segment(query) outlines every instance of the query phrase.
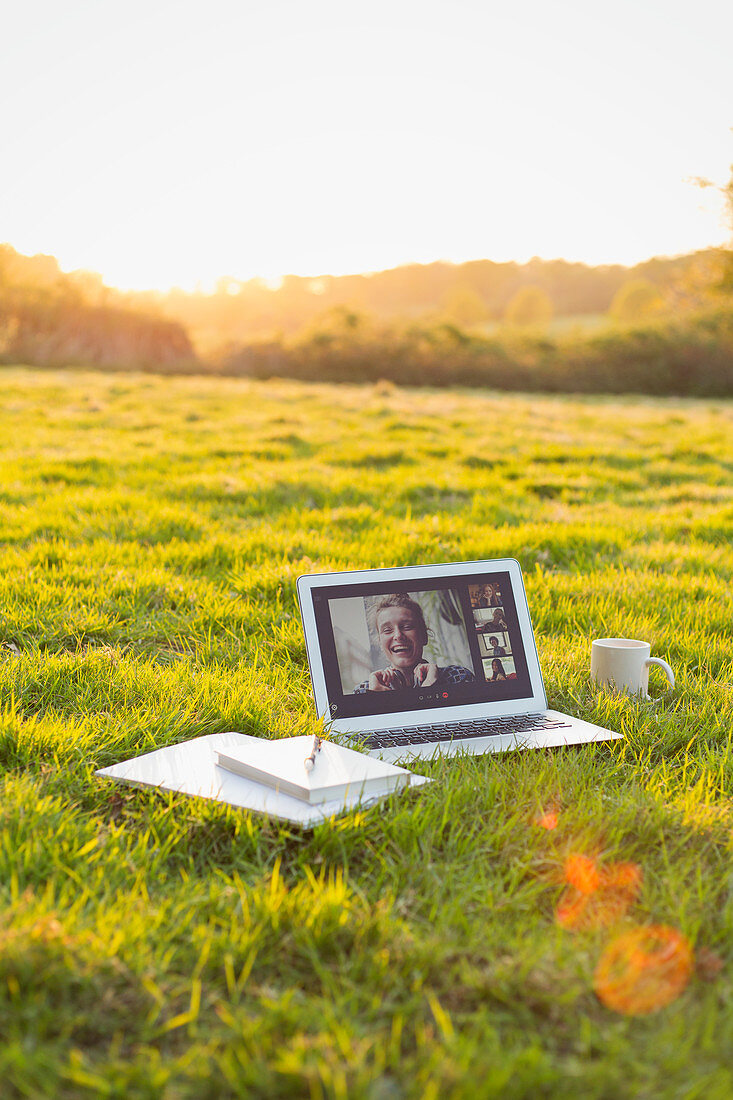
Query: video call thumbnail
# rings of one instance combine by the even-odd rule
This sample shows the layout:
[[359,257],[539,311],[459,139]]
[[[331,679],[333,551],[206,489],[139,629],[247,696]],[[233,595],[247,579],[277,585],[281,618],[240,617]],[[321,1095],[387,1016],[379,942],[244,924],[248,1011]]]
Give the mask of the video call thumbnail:
[[502,632],[508,631],[508,625],[503,607],[496,607],[496,608],[473,610],[476,631],[482,633],[495,631]]
[[505,657],[511,655],[512,651],[512,644],[508,632],[502,631],[489,631],[478,634],[479,651],[482,657]]
[[469,597],[473,611],[503,606],[503,602],[499,584],[486,583],[478,585],[469,585]]
[[496,682],[506,680],[513,680],[517,679],[515,663],[512,657],[496,657],[492,658],[483,658],[483,665],[485,678],[489,682]]
[[349,597],[329,601],[330,613],[342,690],[344,695],[372,692],[407,691],[421,688],[476,682],[476,677],[468,637],[468,625],[465,618],[458,589],[443,588],[438,590]]

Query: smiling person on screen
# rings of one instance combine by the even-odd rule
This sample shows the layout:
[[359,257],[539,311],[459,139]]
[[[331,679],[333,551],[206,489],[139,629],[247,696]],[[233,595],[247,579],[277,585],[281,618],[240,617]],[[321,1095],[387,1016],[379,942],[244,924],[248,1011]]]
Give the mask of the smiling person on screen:
[[492,619],[489,623],[489,627],[501,631],[506,631],[508,628],[504,614],[503,608],[498,608],[494,610]]
[[403,594],[391,594],[381,598],[374,609],[375,623],[380,645],[389,663],[386,667],[375,671],[354,689],[354,693],[358,694],[370,691],[380,692],[430,686],[436,684],[459,683],[475,681],[475,676],[471,671],[460,665],[439,666],[423,656],[423,650],[429,639],[428,630],[420,604]]

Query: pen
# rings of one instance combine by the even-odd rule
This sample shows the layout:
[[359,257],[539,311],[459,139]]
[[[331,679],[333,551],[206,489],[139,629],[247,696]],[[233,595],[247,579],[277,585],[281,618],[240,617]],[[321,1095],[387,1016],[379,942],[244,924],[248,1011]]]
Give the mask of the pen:
[[311,772],[315,766],[316,758],[316,754],[320,751],[322,739],[318,735],[314,735],[313,747],[310,755],[305,759],[304,764],[305,769],[307,772]]

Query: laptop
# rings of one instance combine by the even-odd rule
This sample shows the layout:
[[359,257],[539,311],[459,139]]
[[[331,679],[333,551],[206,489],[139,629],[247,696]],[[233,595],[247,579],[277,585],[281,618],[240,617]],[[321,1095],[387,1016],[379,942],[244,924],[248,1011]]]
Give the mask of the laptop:
[[297,588],[316,708],[332,733],[386,761],[406,761],[460,753],[479,754],[508,750],[572,745],[618,738],[620,734],[548,708],[520,565],[514,558],[483,561],[304,575],[298,579]]

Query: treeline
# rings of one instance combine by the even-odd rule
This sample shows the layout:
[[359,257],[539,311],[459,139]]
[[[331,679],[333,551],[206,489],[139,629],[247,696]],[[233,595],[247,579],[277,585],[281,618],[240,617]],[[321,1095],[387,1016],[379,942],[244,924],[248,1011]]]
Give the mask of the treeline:
[[733,309],[720,308],[689,315],[683,319],[558,338],[507,332],[500,338],[488,338],[469,333],[453,325],[381,329],[353,322],[354,315],[345,314],[341,325],[294,342],[269,341],[244,347],[217,365],[220,372],[259,378],[285,377],[313,381],[346,382],[376,382],[383,380],[405,386],[469,386],[521,391],[667,395],[713,397],[733,396]]
[[630,268],[619,265],[591,266],[559,260],[534,259],[524,264],[479,260],[461,264],[443,262],[407,265],[371,274],[310,278],[288,275],[274,288],[257,279],[242,282],[231,278],[220,279],[214,294],[188,293],[178,289],[165,294],[151,292],[129,295],[131,303],[141,308],[154,309],[184,324],[200,349],[207,353],[227,342],[242,343],[270,336],[293,336],[322,315],[342,305],[384,321],[424,319],[470,325],[504,319],[513,300],[526,287],[542,293],[555,317],[605,313],[625,283],[642,281],[657,289],[669,307],[699,305],[699,289],[714,283],[720,254],[715,249],[680,257],[653,259]]
[[[714,249],[686,257],[653,260],[631,269],[534,260],[524,265],[491,263],[410,265],[374,275],[310,280],[288,277],[276,291],[259,282],[221,286],[217,294],[125,294],[105,286],[100,276],[86,272],[62,273],[52,256],[26,257],[0,244],[0,362],[53,366],[80,365],[111,369],[144,369],[171,372],[201,372],[342,382],[373,382],[383,379],[402,385],[477,386],[533,391],[635,393],[713,396],[733,395],[733,253]],[[614,308],[615,324],[564,335],[547,322],[550,315],[605,311],[622,298],[630,313]],[[504,317],[504,324],[480,323],[493,312]],[[634,326],[624,322],[628,316],[651,318]],[[200,342],[200,326],[208,326],[209,340]]]
[[119,295],[104,286],[100,277],[90,273],[63,274],[52,256],[23,257],[8,245],[0,245],[0,362],[21,362],[42,366],[63,366],[71,364],[116,369],[145,369],[158,368],[195,369],[200,366],[187,332],[181,323],[152,312],[132,307]]

